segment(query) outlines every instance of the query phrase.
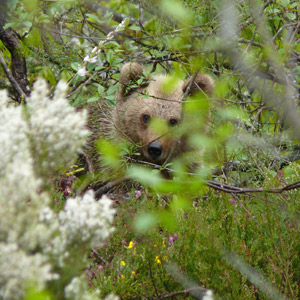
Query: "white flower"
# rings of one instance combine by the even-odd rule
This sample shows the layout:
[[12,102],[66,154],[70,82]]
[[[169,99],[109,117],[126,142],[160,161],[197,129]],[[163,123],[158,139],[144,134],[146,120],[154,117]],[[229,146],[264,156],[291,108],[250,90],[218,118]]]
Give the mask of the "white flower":
[[117,300],[121,299],[117,296],[113,294],[108,295],[105,299],[106,300]]
[[66,286],[65,291],[65,296],[67,299],[78,300],[98,300],[99,298],[100,293],[99,289],[97,289],[93,291],[87,291],[87,283],[85,279],[81,277],[76,277],[72,279],[72,281]]
[[30,134],[33,142],[35,161],[35,168],[41,176],[46,177],[58,169],[68,167],[74,160],[78,151],[83,145],[88,134],[88,131],[85,126],[87,118],[87,111],[76,112],[74,107],[71,106],[66,99],[67,86],[64,82],[60,82],[56,88],[53,100],[47,99],[48,90],[45,81],[39,80],[36,84],[31,96],[28,100],[28,108],[30,127]]
[[90,57],[88,54],[84,59],[85,62],[91,63],[95,63],[97,61],[97,57],[96,56]]
[[202,299],[205,300],[214,300],[213,293],[211,290],[207,290],[205,295],[204,295]]
[[[73,268],[74,260],[71,254],[78,253],[83,256],[86,249],[97,245],[101,245],[112,230],[111,224],[114,213],[111,200],[105,197],[97,203],[92,192],[88,192],[82,197],[67,200],[65,209],[58,215],[49,207],[50,197],[44,189],[50,183],[49,179],[58,168],[71,165],[83,144],[88,133],[86,129],[86,111],[78,112],[68,103],[66,97],[67,85],[62,82],[57,85],[52,101],[48,97],[49,92],[45,81],[39,80],[36,84],[26,107],[9,105],[6,92],[0,91],[0,147],[1,151],[0,162],[0,299],[11,300],[24,299],[26,288],[30,285],[39,290],[51,287],[47,282],[59,279],[57,274],[52,272],[65,266],[69,270]],[[85,284],[72,299],[98,299],[99,293],[88,293]],[[70,276],[69,272],[62,270],[61,274],[69,280]],[[78,261],[78,265],[73,269],[80,269],[83,261]],[[78,292],[74,287],[73,294]],[[54,292],[62,293],[62,290]],[[62,282],[67,280],[63,277]]]
[[90,246],[101,246],[104,241],[113,230],[111,224],[115,211],[112,207],[112,202],[109,198],[105,197],[99,201],[95,200],[93,191],[88,191],[83,197],[69,198],[66,203],[65,208],[59,214],[60,229],[61,233],[64,238],[63,243],[66,243],[65,247],[67,248],[67,245],[71,245],[76,241],[80,240],[83,242],[90,242]]
[[88,73],[85,67],[83,67],[81,68],[77,71],[77,73],[79,76],[84,76]]
[[41,290],[45,287],[46,282],[50,280],[57,279],[57,275],[52,273],[51,272],[51,267],[46,258],[39,254],[30,255],[21,250],[19,250],[17,244],[6,244],[0,243],[0,293],[0,299],[22,299],[24,296],[24,292],[28,284],[33,285],[38,289]]

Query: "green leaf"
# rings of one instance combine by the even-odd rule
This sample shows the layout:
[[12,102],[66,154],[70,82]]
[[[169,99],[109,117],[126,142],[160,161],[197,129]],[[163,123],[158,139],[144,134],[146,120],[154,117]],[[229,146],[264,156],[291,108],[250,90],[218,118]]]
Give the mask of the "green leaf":
[[207,135],[201,134],[194,134],[189,138],[189,142],[191,143],[191,146],[197,147],[197,149],[213,148],[213,147],[215,144],[215,140]]
[[88,103],[95,102],[99,100],[99,97],[92,97],[88,99],[87,102]]
[[296,19],[296,15],[293,13],[287,12],[286,15],[290,20],[295,20]]
[[172,232],[173,231],[176,229],[176,220],[173,215],[173,212],[165,211],[161,211],[159,214],[159,221],[160,225],[164,227],[166,229]]
[[53,298],[50,292],[46,290],[40,291],[37,288],[29,287],[26,292],[26,294],[24,300],[49,300],[53,299]]
[[43,15],[39,16],[38,21],[39,19],[39,22],[47,24],[51,22],[49,16],[45,14],[41,14]]
[[106,57],[107,61],[111,66],[115,58],[114,52],[111,50],[107,52]]
[[11,1],[7,1],[8,8],[13,11],[15,10],[16,6],[16,5],[18,2],[18,0],[9,0]]
[[107,48],[109,46],[114,46],[118,48],[120,47],[120,44],[115,41],[110,41],[105,44]]
[[181,197],[174,197],[174,198],[171,204],[171,207],[175,210],[183,209],[184,210],[191,208],[191,201],[187,199],[185,199]]
[[23,0],[24,6],[25,6],[27,11],[30,12],[34,11],[35,10],[39,7],[39,0]]
[[87,69],[90,73],[93,69],[94,71],[94,69],[96,65],[96,63],[90,63],[87,65]]
[[159,185],[162,181],[163,179],[159,173],[155,174],[150,168],[134,166],[132,166],[129,170],[129,174],[132,178],[137,180],[145,184],[152,186]]
[[162,0],[161,3],[162,8],[165,13],[169,14],[169,15],[180,23],[187,25],[191,23],[193,15],[194,14],[184,7],[180,1],[172,0]]
[[128,28],[134,31],[140,31],[141,30],[139,26],[133,25],[132,25]]
[[71,66],[73,70],[78,71],[78,69],[80,64],[78,62],[75,62],[71,63]]
[[42,66],[44,67],[38,67],[37,70],[38,70],[40,75],[48,81],[51,85],[55,85],[56,83],[56,79],[53,73],[53,71],[51,67],[47,66]]
[[32,27],[32,22],[28,21],[25,21],[23,22],[24,26],[28,27]]
[[97,15],[96,17],[96,15],[87,13],[86,16],[88,16],[88,20],[91,21],[93,21],[100,24],[106,23],[105,22],[99,19]]
[[102,158],[103,162],[112,167],[118,167],[120,164],[120,154],[122,150],[117,143],[113,143],[105,139],[99,139],[96,143],[97,149],[102,156]]
[[167,131],[168,133],[169,128],[166,121],[158,118],[153,118],[152,120],[151,118],[150,127],[152,131],[159,136],[162,135],[166,134]]
[[70,71],[66,70],[62,70],[61,74],[60,75],[60,79],[64,79],[62,80],[67,81],[72,77],[72,73]]
[[98,71],[104,69],[104,67],[100,65],[101,66],[97,66],[95,69],[95,71]]
[[14,28],[14,26],[18,25],[14,22],[8,22],[10,23],[6,23],[3,27],[4,31],[5,30],[11,27],[12,28]]
[[105,89],[103,86],[99,85],[98,88],[98,93],[101,95],[104,93]]
[[109,100],[113,100],[116,98],[112,95],[107,95],[109,96],[104,96],[105,99]]
[[128,18],[126,18],[125,21],[125,27],[128,27],[130,23],[130,19]]
[[291,0],[282,0],[278,1],[282,3],[281,4],[285,7],[287,7],[289,5],[290,1]]
[[115,84],[114,86],[110,86],[107,91],[107,93],[106,91],[107,95],[111,95],[115,93],[117,88],[117,87]]
[[149,230],[155,226],[158,222],[158,218],[156,214],[152,213],[145,213],[147,214],[143,214],[137,217],[137,219],[135,222],[134,227],[135,231],[139,233],[143,233]]

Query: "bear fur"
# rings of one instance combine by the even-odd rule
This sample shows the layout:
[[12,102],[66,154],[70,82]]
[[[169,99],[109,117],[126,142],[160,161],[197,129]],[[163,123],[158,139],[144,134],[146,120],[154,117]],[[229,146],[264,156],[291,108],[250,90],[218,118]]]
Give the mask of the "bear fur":
[[[214,83],[211,77],[205,74],[198,74],[184,81],[179,81],[177,85],[170,91],[166,91],[163,82],[169,77],[166,75],[156,75],[149,79],[145,74],[143,66],[135,62],[126,64],[121,68],[120,79],[120,87],[116,99],[116,105],[111,108],[103,106],[100,102],[90,107],[90,121],[89,126],[92,133],[91,140],[94,141],[99,137],[104,136],[112,140],[119,141],[123,140],[135,144],[140,153],[139,160],[161,165],[190,150],[186,142],[186,137],[182,136],[178,136],[178,132],[172,135],[172,130],[179,127],[183,120],[183,103],[184,98],[198,91],[202,91],[206,96],[211,97],[213,93]],[[166,132],[158,134],[154,132],[150,125],[151,120],[156,118],[160,119],[165,124],[164,128],[169,128]]]

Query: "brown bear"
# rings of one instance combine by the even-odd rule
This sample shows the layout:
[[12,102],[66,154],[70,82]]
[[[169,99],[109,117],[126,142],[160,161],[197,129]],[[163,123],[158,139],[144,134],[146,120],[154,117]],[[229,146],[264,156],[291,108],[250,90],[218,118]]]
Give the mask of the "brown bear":
[[[123,139],[138,146],[140,154],[139,160],[162,165],[183,153],[189,151],[185,137],[179,136],[177,130],[175,135],[171,133],[173,129],[178,128],[183,120],[183,101],[186,96],[191,95],[197,91],[201,91],[208,96],[212,96],[214,84],[212,79],[209,75],[203,74],[198,74],[184,81],[179,81],[173,89],[167,91],[163,84],[168,77],[167,75],[156,75],[149,79],[145,74],[143,66],[135,62],[126,64],[121,68],[120,79],[120,88],[116,97],[116,104],[113,108],[103,110],[103,105],[99,104],[93,105],[90,112],[94,117],[92,122],[89,125],[93,133],[93,140],[102,135],[114,140],[119,141]],[[150,125],[152,119],[160,119],[164,124],[167,132],[156,133]]]

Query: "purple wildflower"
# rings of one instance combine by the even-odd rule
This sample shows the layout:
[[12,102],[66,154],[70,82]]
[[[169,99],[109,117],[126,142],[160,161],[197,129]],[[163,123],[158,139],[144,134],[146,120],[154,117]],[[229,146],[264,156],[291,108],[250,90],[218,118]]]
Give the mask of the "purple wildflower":
[[98,265],[97,267],[100,272],[103,268],[103,266],[102,265]]
[[236,204],[236,201],[232,198],[227,201],[231,202],[232,204]]

